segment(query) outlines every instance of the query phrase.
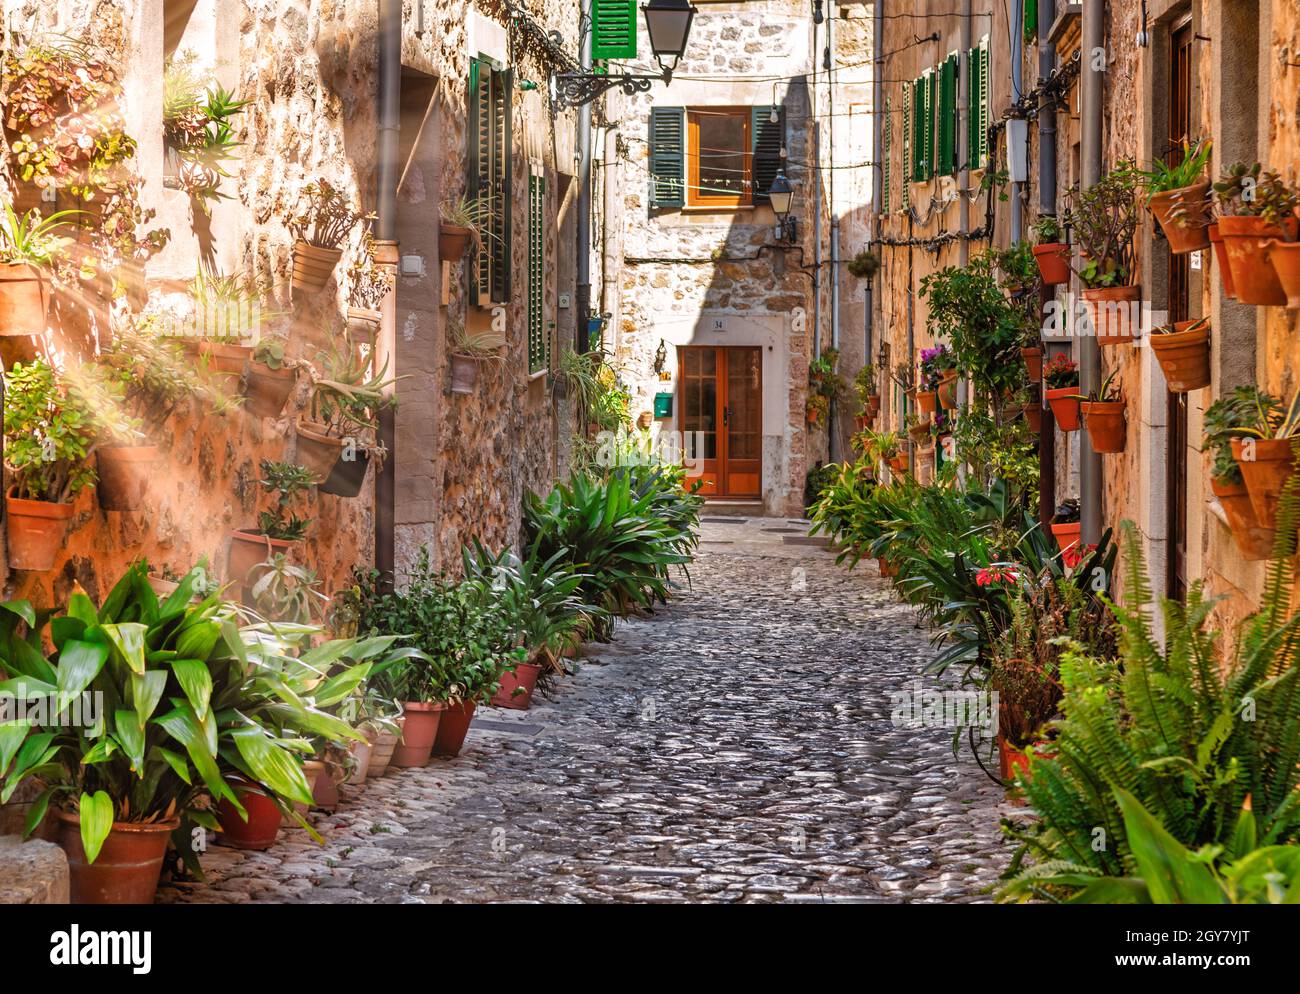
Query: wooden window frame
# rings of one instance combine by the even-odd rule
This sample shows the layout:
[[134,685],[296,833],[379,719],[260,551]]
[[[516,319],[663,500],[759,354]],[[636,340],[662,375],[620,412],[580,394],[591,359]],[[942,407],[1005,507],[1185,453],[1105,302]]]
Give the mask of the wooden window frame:
[[[728,209],[753,207],[753,159],[752,108],[747,106],[685,108],[687,137],[685,152],[687,184],[685,206],[690,207],[702,207]],[[744,193],[734,196],[727,195],[703,194],[700,188],[700,162],[699,117],[703,115],[737,117],[741,122],[743,129],[741,152],[745,164],[743,180]]]

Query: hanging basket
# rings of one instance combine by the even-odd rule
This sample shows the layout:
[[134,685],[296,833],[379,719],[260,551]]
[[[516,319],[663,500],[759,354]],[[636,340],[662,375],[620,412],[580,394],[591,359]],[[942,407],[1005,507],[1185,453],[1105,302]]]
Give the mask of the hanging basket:
[[98,473],[97,493],[101,509],[115,511],[129,511],[138,508],[141,504],[151,478],[155,475],[161,456],[157,446],[153,445],[137,446],[107,446],[98,448],[96,454]]
[[1035,384],[1041,381],[1042,375],[1042,369],[1043,351],[1041,347],[1025,347],[1020,350],[1030,381]]
[[1244,558],[1251,561],[1261,561],[1271,558],[1276,531],[1261,524],[1258,519],[1245,482],[1231,482],[1211,478],[1211,489],[1222,507],[1231,532],[1239,550]]
[[288,367],[273,369],[260,362],[250,362],[245,382],[245,410],[249,415],[260,418],[274,418],[279,417],[296,384],[296,370]]
[[1215,257],[1223,285],[1224,296],[1228,299],[1236,299],[1236,292],[1225,244],[1217,223],[1212,223],[1207,228],[1207,236],[1214,250]]
[[296,427],[297,442],[295,462],[313,473],[318,482],[327,480],[340,460],[344,444],[343,439],[329,435],[327,425],[300,419]]
[[461,260],[468,250],[473,234],[472,229],[462,226],[448,224],[444,222],[439,224],[438,244],[439,260],[450,262],[456,262]]
[[1080,424],[1080,402],[1078,398],[1079,386],[1069,386],[1067,387],[1050,389],[1045,392],[1045,397],[1052,410],[1057,427],[1064,432],[1078,431]]
[[1087,428],[1090,444],[1096,453],[1118,453],[1124,451],[1127,431],[1124,401],[1119,401],[1085,401],[1080,404],[1080,410]]
[[452,354],[450,358],[451,376],[451,393],[463,395],[472,395],[475,391],[475,387],[478,376],[478,361],[470,356]]
[[1274,271],[1286,297],[1286,307],[1293,309],[1300,309],[1300,242],[1284,242],[1276,240],[1269,240],[1264,247],[1265,254]]
[[1275,529],[1277,506],[1284,486],[1294,470],[1293,456],[1290,439],[1249,439],[1252,444],[1248,447],[1245,440],[1234,438],[1231,442],[1233,455],[1239,466],[1259,524],[1268,529]]
[[1050,286],[1068,283],[1070,275],[1069,261],[1069,246],[1065,243],[1044,243],[1035,245],[1032,249],[1043,283]]
[[957,388],[959,374],[957,370],[948,370],[942,374],[937,393],[939,405],[945,410],[954,410],[958,407]]
[[15,498],[11,493],[6,499],[6,520],[8,564],[11,569],[43,572],[52,569],[57,555],[62,546],[69,520],[73,513],[73,504]]

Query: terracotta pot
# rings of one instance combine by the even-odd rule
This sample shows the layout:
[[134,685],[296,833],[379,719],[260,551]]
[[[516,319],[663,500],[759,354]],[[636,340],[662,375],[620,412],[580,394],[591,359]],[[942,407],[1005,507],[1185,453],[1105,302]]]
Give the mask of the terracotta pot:
[[473,394],[478,375],[478,361],[472,357],[454,354],[450,356],[451,378],[451,392],[464,395]]
[[1031,383],[1037,383],[1041,381],[1042,375],[1042,369],[1043,351],[1041,347],[1027,347],[1020,350]]
[[915,392],[915,398],[919,412],[925,414],[931,414],[937,412],[938,396],[936,391],[918,391]]
[[406,720],[403,727],[401,738],[393,752],[390,765],[401,768],[422,767],[427,765],[437,737],[444,712],[443,705],[425,702],[404,702],[403,707]]
[[1207,234],[1213,249],[1223,284],[1224,296],[1229,299],[1236,299],[1236,293],[1231,270],[1225,245],[1217,223],[1211,223],[1207,229]]
[[348,336],[354,343],[372,345],[374,341],[382,320],[382,313],[377,310],[349,306],[347,313],[348,317],[347,322]]
[[1041,431],[1042,408],[1040,404],[1035,401],[1025,406],[1023,414],[1032,433],[1038,435]]
[[133,510],[140,506],[151,478],[155,475],[161,457],[157,445],[137,446],[108,446],[97,449],[96,453],[98,474],[97,493],[100,506],[105,510],[120,511]]
[[153,901],[170,835],[180,824],[179,818],[148,824],[115,821],[94,862],[88,863],[82,843],[79,817],[75,814],[59,811],[56,824],[57,842],[68,857],[71,902],[75,904],[149,904]]
[[1166,236],[1171,251],[1176,254],[1184,254],[1210,247],[1207,229],[1209,222],[1209,180],[1184,187],[1153,194],[1148,201],[1148,206]]
[[[396,733],[382,733],[376,737],[372,752],[368,774],[372,778],[383,776],[391,770],[391,758],[400,739],[400,730]],[[404,716],[396,718],[399,728],[404,727],[405,719]]]
[[1254,446],[1247,448],[1243,439],[1233,439],[1231,443],[1233,455],[1241,470],[1258,521],[1266,529],[1276,528],[1276,511],[1282,490],[1294,469],[1291,441],[1284,439],[1250,439]]
[[942,374],[938,388],[938,401],[941,407],[946,410],[955,410],[958,404],[957,393],[957,385],[959,374],[957,370],[949,370]]
[[1079,545],[1081,537],[1081,522],[1071,522],[1069,523],[1051,523],[1050,528],[1063,555]]
[[439,226],[438,245],[439,257],[441,261],[456,262],[463,258],[471,243],[472,229],[462,226],[453,225],[441,222]]
[[53,568],[55,558],[63,543],[68,521],[73,514],[74,504],[22,499],[10,495],[6,497],[6,521],[8,552],[8,564],[11,569],[35,571],[47,571]]
[[293,249],[293,268],[291,286],[293,291],[318,292],[325,287],[342,255],[341,248],[320,248],[300,240],[295,242]]
[[369,463],[369,453],[359,448],[353,453],[354,458],[346,459],[347,453],[342,453],[328,477],[318,485],[319,492],[347,498],[355,498],[361,493]]
[[374,746],[372,742],[368,740],[364,742],[352,742],[349,748],[355,762],[354,770],[348,775],[346,782],[351,785],[356,786],[363,785],[368,777],[371,759],[373,754]]
[[299,543],[295,541],[271,538],[253,531],[237,530],[231,533],[231,543],[226,579],[244,585],[251,568],[266,561],[277,553],[290,553]]
[[1127,435],[1125,404],[1121,401],[1086,401],[1081,403],[1080,407],[1087,429],[1091,445],[1094,451],[1100,453],[1118,453],[1124,450]]
[[861,431],[867,429],[870,425],[871,421],[871,417],[867,415],[858,415],[854,417],[856,430]]
[[890,578],[896,575],[897,571],[888,560],[882,557],[878,557],[877,560],[880,573],[883,578]]
[[326,425],[299,418],[296,427],[297,443],[294,461],[314,474],[318,482],[329,478],[342,455],[344,444],[344,439],[330,436]]
[[474,715],[476,705],[472,700],[455,706],[447,705],[437,729],[437,738],[434,744],[433,753],[440,756],[456,756],[460,752]]
[[1264,306],[1281,306],[1287,304],[1287,295],[1280,282],[1276,270],[1264,259],[1264,244],[1271,239],[1295,241],[1297,221],[1293,217],[1285,220],[1285,227],[1270,223],[1260,217],[1244,216],[1224,216],[1219,219],[1219,231],[1223,239],[1237,299],[1242,303]]
[[[325,764],[318,760],[305,760],[302,764],[302,771],[307,782],[308,790],[312,793],[314,802],[316,785],[319,779],[326,776]],[[311,806],[300,802],[294,802],[293,809],[297,815],[305,819]],[[288,827],[302,827],[293,819],[286,815],[282,819],[282,825]]]
[[[493,706],[522,710],[529,708],[534,690],[542,669],[540,665],[520,662],[513,672],[502,673],[499,689],[492,699]],[[517,695],[516,688],[520,691]]]
[[1099,345],[1108,346],[1132,342],[1140,328],[1140,285],[1086,289],[1081,292],[1081,296],[1088,308],[1089,317]]
[[252,351],[251,347],[203,340],[199,344],[200,355],[205,356],[209,371],[216,374],[232,376],[242,376],[248,363]]
[[1032,250],[1039,269],[1040,275],[1043,283],[1050,286],[1068,283],[1070,277],[1069,258],[1069,246],[1065,243],[1043,243],[1032,246]]
[[879,412],[881,404],[881,398],[879,394],[872,394],[868,396],[868,410],[869,416],[873,417]]
[[1211,382],[1209,328],[1208,322],[1197,330],[1189,330],[1195,321],[1176,322],[1172,333],[1154,334],[1148,339],[1167,381],[1168,389],[1174,393],[1183,393],[1209,386]]
[[152,573],[147,574],[147,580],[151,588],[160,601],[165,600],[173,594],[179,586],[179,582],[167,580]]
[[296,384],[296,370],[291,368],[272,369],[263,363],[251,362],[248,367],[244,391],[246,412],[256,418],[278,418]]
[[1211,488],[1223,509],[1236,544],[1243,557],[1249,561],[1270,560],[1275,538],[1275,531],[1260,524],[1249,496],[1248,489],[1244,482],[1229,482],[1211,478]]
[[43,333],[46,328],[48,308],[51,296],[49,279],[40,269],[23,263],[0,263],[0,336],[34,335]]
[[1300,308],[1300,242],[1283,242],[1275,240],[1270,240],[1265,243],[1264,250],[1269,263],[1273,266],[1276,275],[1286,297],[1286,306],[1293,309]]
[[1080,426],[1080,402],[1077,398],[1080,389],[1077,385],[1046,390],[1045,397],[1052,410],[1057,426],[1063,432],[1077,431]]
[[218,804],[216,814],[221,827],[220,841],[224,844],[236,848],[252,850],[266,850],[276,842],[283,818],[282,812],[268,791],[261,786],[244,781],[228,781],[247,813],[247,821],[229,801],[223,798]]
[[333,812],[338,806],[340,799],[338,785],[327,766],[316,778],[313,790],[313,808]]

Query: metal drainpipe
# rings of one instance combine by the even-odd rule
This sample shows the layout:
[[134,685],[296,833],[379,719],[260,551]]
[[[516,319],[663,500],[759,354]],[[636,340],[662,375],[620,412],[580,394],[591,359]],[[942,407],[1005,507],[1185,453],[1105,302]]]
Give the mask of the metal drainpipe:
[[[831,339],[833,348],[838,349],[840,344],[840,274],[839,270],[840,248],[840,221],[836,213],[835,190],[835,173],[833,167],[829,173],[828,190],[828,210],[831,226],[830,239]],[[828,109],[828,139],[831,167],[835,162],[834,91],[835,82],[834,73],[834,31],[835,9],[832,4],[827,16],[827,38],[825,57],[827,73]],[[828,459],[835,462],[838,447],[833,407],[828,416]]]
[[[400,105],[402,0],[378,0],[378,164],[375,239],[383,249],[379,261],[396,267],[398,258],[396,231]],[[376,478],[375,509],[375,565],[382,574],[392,573],[395,565],[395,494],[396,488],[395,413],[391,405],[379,412],[377,438],[389,454]],[[390,290],[384,301],[378,341],[379,360],[394,360],[389,368],[397,375],[395,356],[396,294]]]
[[[959,202],[959,261],[962,267],[966,266],[969,260],[970,203],[965,194],[970,185],[969,119],[972,109],[970,105],[969,76],[968,72],[961,74],[958,81],[959,103],[966,127],[958,129],[958,149],[961,165],[959,176],[961,191]],[[960,30],[961,59],[967,60],[967,66],[972,45],[972,0],[963,0]]]
[[[1038,119],[1039,151],[1038,185],[1040,214],[1056,215],[1057,192],[1056,119],[1057,105],[1045,94],[1040,100]],[[1041,401],[1039,451],[1040,489],[1039,518],[1043,533],[1047,535],[1055,507],[1055,440],[1054,421],[1049,407]],[[1056,67],[1056,48],[1048,36],[1055,17],[1055,0],[1039,0],[1038,43],[1040,80],[1045,79]],[[1055,296],[1043,288],[1044,302]],[[1044,358],[1047,351],[1044,345]]]
[[[1016,2],[1011,2],[1010,10],[1012,100],[1017,103],[1023,94],[1023,4]],[[1023,183],[1017,182],[1013,186],[1010,208],[1010,240],[1013,245],[1021,240],[1023,235]]]
[[[586,351],[591,300],[590,266],[592,182],[592,159],[591,138],[592,122],[591,103],[585,103],[579,106],[577,118],[578,190],[576,208],[576,256],[575,261],[577,322],[575,330],[575,352]],[[583,72],[590,72],[592,66],[591,49],[591,27],[588,15],[589,5],[583,4],[580,16],[580,59]]]
[[[1081,121],[1082,156],[1081,167],[1081,188],[1088,189],[1100,180],[1102,171],[1103,71],[1094,69],[1093,52],[1104,51],[1105,33],[1103,3],[1091,2],[1085,4],[1082,12]],[[1102,458],[1081,440],[1080,445],[1080,480],[1081,540],[1085,545],[1098,542],[1102,531]],[[1080,370],[1080,392],[1086,395],[1099,388],[1100,370],[1100,354],[1095,335],[1076,337]]]
[[813,151],[812,155],[814,194],[810,207],[813,213],[814,244],[813,299],[813,346],[811,358],[816,358],[821,353],[820,304],[821,282],[821,223],[822,197],[820,123],[816,120],[817,104],[817,27],[814,21],[812,25],[812,43],[810,53],[812,60],[812,85],[809,91],[810,112],[810,124],[812,129]]

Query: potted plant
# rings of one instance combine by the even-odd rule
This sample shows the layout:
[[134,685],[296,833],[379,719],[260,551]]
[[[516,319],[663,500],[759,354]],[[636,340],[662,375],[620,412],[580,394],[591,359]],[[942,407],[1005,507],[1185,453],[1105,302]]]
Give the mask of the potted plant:
[[289,221],[288,226],[295,238],[291,289],[318,292],[325,287],[342,255],[342,247],[356,226],[375,217],[353,209],[344,193],[322,178],[305,186],[299,212]]
[[1253,388],[1246,388],[1252,391],[1238,409],[1247,415],[1233,432],[1230,442],[1233,456],[1240,469],[1259,523],[1270,530],[1276,527],[1277,506],[1284,486],[1294,470],[1292,440],[1300,430],[1300,391],[1293,397],[1289,407],[1285,408],[1271,396]]
[[349,298],[347,334],[350,340],[355,343],[373,346],[382,318],[381,310],[383,302],[391,291],[395,281],[394,274],[390,268],[378,265],[375,260],[373,239],[367,233],[361,258],[348,269]]
[[278,418],[297,384],[297,370],[302,364],[298,361],[286,358],[286,339],[279,337],[267,337],[260,340],[252,349],[244,379],[245,410],[251,416],[259,418]]
[[1039,277],[1039,271],[1030,245],[1023,241],[1018,241],[1006,249],[996,251],[996,262],[1002,283],[1011,297],[1021,297],[1027,290],[1036,285]]
[[391,389],[396,380],[385,378],[387,365],[376,375],[370,374],[370,361],[367,357],[358,358],[350,349],[337,347],[318,357],[325,374],[313,382],[307,415],[299,418],[296,428],[297,438],[296,461],[311,471],[321,483],[330,480],[344,456],[359,468],[355,485],[358,493],[371,453],[383,450],[362,441],[362,434],[372,435],[377,429],[377,412],[395,403],[395,395]]
[[873,279],[880,268],[881,262],[879,255],[865,248],[857,253],[847,262],[846,267],[850,274],[857,278],[869,280]]
[[873,364],[867,363],[859,371],[854,380],[854,386],[859,400],[861,413],[857,416],[856,423],[858,430],[862,430],[868,427],[871,419],[878,413],[880,406],[880,397],[876,384],[876,370]]
[[1167,380],[1168,389],[1175,393],[1184,393],[1209,386],[1211,382],[1210,361],[1210,319],[1207,316],[1163,326],[1155,330],[1150,339],[1151,346]]
[[1076,271],[1084,287],[1081,295],[1087,306],[1091,328],[1102,346],[1131,342],[1140,323],[1133,313],[1140,298],[1140,289],[1135,280],[1134,238],[1139,221],[1138,190],[1142,175],[1131,160],[1125,159],[1087,191],[1074,191],[1069,215],[1078,239],[1084,266]]
[[257,336],[262,323],[279,316],[278,311],[267,306],[267,297],[264,285],[245,277],[206,273],[200,270],[189,284],[192,311],[181,346],[198,354],[201,371],[216,383],[216,388],[223,394],[235,395],[253,351],[249,341]]
[[[940,393],[941,385],[950,373],[955,377],[955,361],[950,350],[943,343],[930,348],[922,349],[920,354],[919,381],[915,394],[919,411],[924,414],[935,414],[941,400]],[[945,409],[952,409],[945,403]],[[955,407],[955,394],[952,398]]]
[[1143,174],[1143,185],[1148,195],[1147,205],[1168,240],[1171,252],[1183,254],[1208,248],[1210,243],[1207,231],[1210,219],[1210,182],[1204,178],[1204,170],[1211,154],[1212,142],[1207,139],[1198,139],[1193,146],[1185,138],[1182,144],[1182,155],[1178,163],[1170,165],[1158,159],[1153,162],[1153,168]]
[[210,215],[212,204],[221,199],[230,199],[218,189],[222,179],[231,176],[225,169],[225,163],[235,158],[235,151],[242,144],[236,140],[233,119],[248,103],[218,84],[205,87],[194,67],[194,55],[188,51],[169,57],[164,68],[163,83],[163,128],[165,167],[164,186],[185,192],[205,215]]
[[290,553],[304,537],[311,520],[299,517],[293,508],[300,496],[311,487],[315,478],[310,471],[294,464],[264,459],[259,463],[263,476],[258,482],[267,493],[276,495],[272,507],[259,513],[257,528],[238,529],[232,532],[227,578],[248,587],[253,566],[272,558],[277,553]]
[[1270,240],[1295,241],[1300,223],[1293,214],[1300,200],[1292,188],[1273,173],[1262,173],[1259,162],[1249,167],[1237,162],[1214,185],[1219,213],[1218,229],[1223,241],[1236,297],[1240,302],[1253,305],[1284,306],[1288,299],[1274,267],[1267,264],[1263,247]]
[[455,262],[463,258],[471,242],[475,245],[476,254],[484,251],[483,238],[491,236],[490,226],[493,214],[491,197],[469,198],[462,197],[456,201],[448,200],[443,202],[440,208],[440,217],[438,246],[439,258],[444,261]]
[[835,401],[845,389],[844,379],[837,372],[839,350],[833,347],[823,349],[820,355],[809,362],[809,385],[810,391],[807,403],[807,415],[809,424],[818,427],[825,425]]
[[1100,389],[1086,398],[1080,397],[1081,403],[1080,408],[1093,450],[1099,453],[1121,453],[1125,446],[1127,431],[1125,405],[1118,388],[1112,386],[1119,371],[1118,367],[1107,376]]
[[480,363],[489,362],[498,363],[502,361],[500,351],[506,344],[505,334],[490,329],[476,332],[469,332],[462,323],[453,323],[451,330],[451,342],[449,359],[451,378],[451,393],[466,395],[473,395],[478,376]]
[[50,297],[50,281],[48,273],[70,239],[58,236],[65,223],[63,219],[79,213],[75,211],[61,211],[43,219],[35,209],[20,216],[6,202],[0,225],[0,335],[30,335],[44,332]]
[[1043,369],[1043,382],[1046,388],[1045,398],[1051,408],[1058,427],[1064,432],[1071,432],[1079,429],[1080,408],[1078,394],[1079,380],[1078,365],[1063,352],[1049,358]]
[[1216,216],[1207,227],[1207,236],[1213,248],[1215,260],[1221,277],[1223,292],[1225,299],[1236,300],[1236,293],[1227,252]]
[[1081,537],[1081,516],[1078,498],[1068,498],[1056,508],[1050,527],[1063,557],[1068,564],[1073,557],[1078,555],[1078,547]]
[[1051,286],[1068,283],[1070,274],[1069,257],[1069,245],[1063,241],[1061,227],[1056,217],[1049,215],[1041,215],[1033,226],[1037,242],[1032,249],[1042,282],[1046,285]]
[[1211,489],[1221,506],[1238,549],[1246,559],[1256,561],[1270,558],[1274,544],[1275,530],[1261,523],[1250,497],[1241,468],[1233,454],[1232,441],[1244,437],[1246,429],[1259,424],[1275,424],[1283,415],[1282,401],[1251,386],[1242,386],[1214,402],[1204,413],[1204,450],[1211,453]]

